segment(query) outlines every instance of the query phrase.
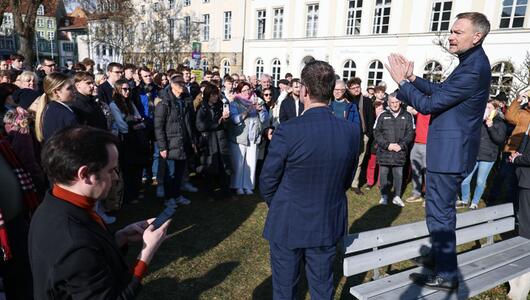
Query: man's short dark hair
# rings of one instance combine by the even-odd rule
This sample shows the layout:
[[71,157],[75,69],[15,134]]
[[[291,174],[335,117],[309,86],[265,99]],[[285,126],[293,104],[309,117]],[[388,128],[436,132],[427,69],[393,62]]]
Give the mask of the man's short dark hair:
[[336,80],[334,68],[326,62],[315,60],[308,63],[303,69],[301,73],[301,79],[302,83],[306,88],[312,99],[317,102],[328,103],[331,98],[332,98]]
[[227,75],[224,76],[223,81],[226,82],[232,82],[233,84],[234,80],[231,76],[227,74]]
[[292,87],[294,83],[300,83],[300,79],[298,78],[294,78],[289,82],[289,86]]
[[108,64],[107,68],[107,72],[110,72],[114,69],[112,68],[116,68],[123,69],[123,65],[119,63],[116,62],[112,62]]
[[213,75],[213,72],[209,70],[208,70],[204,72],[204,76],[209,75]]
[[43,57],[40,59],[40,63],[42,64],[46,63],[44,62],[47,61],[54,62],[55,64],[55,60],[50,57],[44,56],[46,57]]
[[152,71],[148,68],[149,67],[143,66],[138,69],[138,74],[140,75],[143,70],[143,72],[152,73]]
[[15,60],[24,61],[25,59],[26,58],[22,55],[17,53],[10,55],[10,60],[14,61]]
[[378,86],[373,87],[374,91],[374,93],[381,92],[385,93],[386,91],[386,87],[377,85]]
[[94,66],[95,64],[95,62],[91,59],[87,57],[88,58],[84,58],[81,62],[81,64],[85,65],[86,66]]
[[476,32],[480,32],[483,36],[482,35],[481,42],[482,42],[488,34],[490,30],[491,25],[487,18],[484,14],[477,12],[463,12],[465,13],[461,13],[456,16],[457,19],[467,19],[471,21],[473,25]]
[[285,75],[285,79],[289,78],[290,76],[292,79],[293,75],[290,73],[286,73]]
[[49,139],[44,146],[41,157],[43,167],[48,176],[53,183],[70,184],[75,180],[78,170],[83,166],[87,166],[89,174],[95,174],[102,170],[108,163],[109,154],[106,145],[113,145],[118,146],[118,140],[115,135],[107,131],[86,126],[81,127],[68,127],[60,130]]
[[361,79],[357,77],[352,77],[354,78],[349,79],[346,84],[348,88],[349,88],[354,85],[358,85],[361,86],[362,81]]
[[291,83],[286,79],[281,79],[278,81],[278,85],[279,84],[289,85]]
[[180,70],[182,72],[186,71],[191,72],[191,68],[187,66],[182,66]]
[[214,77],[215,76],[219,76],[220,78],[220,73],[218,72],[212,72],[212,76]]
[[137,69],[135,65],[130,63],[126,63],[128,64],[124,64],[123,69],[126,70],[135,70]]

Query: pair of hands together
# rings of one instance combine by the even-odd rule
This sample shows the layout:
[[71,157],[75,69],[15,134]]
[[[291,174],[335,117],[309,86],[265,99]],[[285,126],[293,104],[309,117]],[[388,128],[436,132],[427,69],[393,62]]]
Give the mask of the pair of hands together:
[[398,85],[401,81],[405,80],[414,81],[416,77],[413,73],[414,67],[414,62],[407,60],[404,56],[400,54],[392,53],[388,58],[388,64],[385,64],[386,69],[388,70],[392,78]]
[[115,237],[117,244],[121,247],[129,243],[138,242],[143,241],[143,246],[138,258],[148,265],[150,263],[155,253],[166,238],[167,230],[171,222],[171,220],[166,221],[163,225],[156,229],[151,224],[156,218],[152,218],[150,219],[141,221],[131,224],[116,232]]
[[395,143],[391,143],[388,147],[387,149],[390,151],[398,152],[401,151],[402,148],[398,145],[400,144]]
[[518,152],[514,152],[514,154],[513,152],[509,158],[508,157],[509,161],[509,162],[514,163],[514,160],[518,157],[522,155],[522,154]]

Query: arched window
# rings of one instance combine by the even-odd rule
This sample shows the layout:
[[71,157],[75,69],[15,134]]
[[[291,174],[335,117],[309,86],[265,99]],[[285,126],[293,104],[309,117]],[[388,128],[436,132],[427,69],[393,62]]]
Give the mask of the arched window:
[[343,66],[343,74],[342,79],[345,81],[349,80],[351,78],[355,77],[356,73],[356,65],[354,61],[350,59],[345,62]]
[[430,61],[425,65],[424,69],[423,78],[430,81],[431,82],[441,82],[442,80],[442,68],[441,64],[436,61]]
[[40,4],[37,10],[37,15],[41,15],[40,16],[44,15],[44,5],[42,4]]
[[190,65],[190,60],[187,58],[186,57],[183,61],[183,65],[187,66],[188,68]]
[[492,74],[490,90],[490,95],[494,96],[501,92],[505,92],[507,96],[510,94],[513,80],[513,76],[514,68],[510,62],[503,61],[494,65],[491,70]]
[[203,58],[201,61],[201,68],[203,71],[204,72],[208,71],[209,67],[209,64],[207,59]]
[[256,77],[259,79],[264,72],[264,63],[263,59],[259,58],[256,61]]
[[272,63],[272,68],[271,72],[272,76],[273,86],[277,86],[279,79],[280,81],[281,68],[281,64],[279,59],[274,59]]
[[383,65],[379,60],[375,60],[369,65],[368,76],[368,80],[367,85],[370,86],[374,86],[378,84],[382,81],[383,77]]
[[228,59],[226,59],[222,61],[222,68],[223,76],[231,73],[231,69],[230,62]]

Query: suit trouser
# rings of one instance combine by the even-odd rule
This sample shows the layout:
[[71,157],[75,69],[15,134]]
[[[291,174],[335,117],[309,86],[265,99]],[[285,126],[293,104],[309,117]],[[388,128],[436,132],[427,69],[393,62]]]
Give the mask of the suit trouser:
[[455,233],[456,227],[456,197],[461,184],[464,178],[462,174],[442,173],[431,172],[427,170],[426,175],[426,220],[432,243],[432,251],[435,261],[435,273],[448,280],[452,280],[457,278],[456,237]]
[[518,213],[519,229],[519,235],[528,239],[530,239],[530,189],[522,189],[522,187],[519,191],[519,209]]
[[300,265],[303,261],[305,264],[306,275],[310,291],[311,299],[332,299],[334,290],[333,281],[333,264],[336,253],[336,246],[326,246],[310,248],[302,248],[290,249],[271,241],[270,246],[271,265],[272,269],[273,295],[273,300],[296,299],[296,292],[297,286],[300,276]]
[[365,155],[367,152],[369,156],[370,154],[370,150],[368,142],[369,142],[369,137],[363,134],[363,142],[362,140],[363,145],[361,145],[360,150],[361,150],[359,154],[357,167],[356,171],[351,187],[355,188],[359,187],[359,179],[362,172],[362,167],[364,160]]

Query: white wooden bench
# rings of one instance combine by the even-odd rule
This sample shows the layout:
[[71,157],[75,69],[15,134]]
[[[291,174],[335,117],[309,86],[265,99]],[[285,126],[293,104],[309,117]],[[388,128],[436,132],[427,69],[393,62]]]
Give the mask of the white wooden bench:
[[445,292],[423,288],[411,282],[409,274],[415,272],[430,272],[427,268],[415,267],[384,278],[379,275],[379,268],[417,257],[425,253],[420,253],[420,248],[430,247],[430,240],[425,221],[358,233],[346,236],[344,240],[344,246],[345,256],[343,265],[345,277],[373,270],[374,276],[373,281],[350,287],[350,293],[359,299],[466,299],[530,272],[530,240],[518,236],[513,238],[494,243],[494,235],[508,232],[514,230],[515,222],[512,203],[457,214],[457,227],[456,236],[458,245],[480,240],[485,238],[486,242],[480,248],[459,254],[458,261],[460,286],[457,293],[449,294]]

